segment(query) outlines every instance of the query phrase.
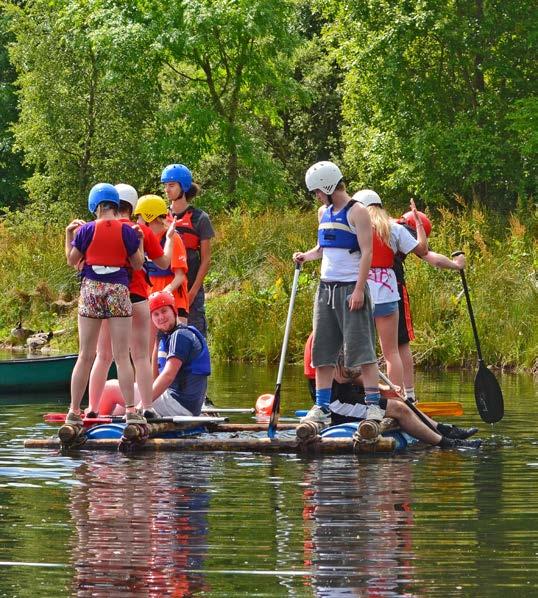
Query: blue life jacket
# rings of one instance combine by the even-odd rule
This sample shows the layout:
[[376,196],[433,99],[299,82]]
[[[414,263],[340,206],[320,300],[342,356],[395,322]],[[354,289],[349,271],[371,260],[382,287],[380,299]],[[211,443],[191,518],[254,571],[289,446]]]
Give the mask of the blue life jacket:
[[[149,260],[146,255],[146,258],[143,266],[147,274],[151,277],[159,277],[174,276],[174,272],[169,265],[169,268],[163,269],[159,268],[153,261]],[[160,244],[163,250],[166,242],[166,235],[163,235],[160,240]]]
[[193,326],[187,326],[180,324],[174,328],[171,332],[162,337],[159,344],[158,361],[158,368],[160,373],[164,369],[167,359],[169,344],[169,340],[172,334],[178,330],[189,330],[200,342],[202,349],[198,356],[189,363],[183,362],[181,367],[180,372],[184,374],[189,374],[207,376],[211,374],[210,356],[206,340],[200,332]]
[[350,227],[347,216],[350,208],[357,202],[351,199],[337,214],[333,214],[333,205],[330,205],[323,213],[318,229],[318,245],[322,248],[337,248],[348,249],[351,254],[360,250],[356,234]]

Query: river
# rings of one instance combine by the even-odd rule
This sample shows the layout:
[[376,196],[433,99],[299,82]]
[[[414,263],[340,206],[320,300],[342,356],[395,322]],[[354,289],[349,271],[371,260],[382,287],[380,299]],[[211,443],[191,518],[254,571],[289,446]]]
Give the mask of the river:
[[[472,373],[419,373],[418,392],[422,401],[462,400],[466,415],[452,420],[478,426],[485,442],[482,450],[444,451],[436,449],[385,456],[307,458],[248,454],[151,454],[81,453],[68,456],[46,451],[23,449],[23,438],[51,435],[56,430],[42,422],[43,412],[65,410],[67,396],[14,396],[1,399],[0,448],[0,596],[117,596],[379,596],[538,596],[538,435],[535,424],[538,412],[533,380],[530,376],[499,375],[505,398],[506,417],[493,427],[480,421],[474,405]],[[219,365],[212,376],[208,395],[221,407],[253,406],[257,395],[273,390],[276,371],[272,368]],[[310,403],[300,367],[286,369],[282,397],[282,411],[288,415]]]

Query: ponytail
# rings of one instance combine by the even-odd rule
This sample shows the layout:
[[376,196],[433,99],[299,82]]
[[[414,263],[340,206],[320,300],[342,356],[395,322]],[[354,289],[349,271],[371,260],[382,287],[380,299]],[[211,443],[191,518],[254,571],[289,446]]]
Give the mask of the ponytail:
[[385,209],[379,205],[373,204],[367,207],[368,212],[369,212],[373,228],[377,234],[385,244],[390,246],[390,241],[391,221],[389,216]]
[[186,200],[190,202],[191,200],[192,199],[198,195],[200,191],[200,189],[199,185],[194,182],[192,182],[190,189],[186,192],[185,193]]

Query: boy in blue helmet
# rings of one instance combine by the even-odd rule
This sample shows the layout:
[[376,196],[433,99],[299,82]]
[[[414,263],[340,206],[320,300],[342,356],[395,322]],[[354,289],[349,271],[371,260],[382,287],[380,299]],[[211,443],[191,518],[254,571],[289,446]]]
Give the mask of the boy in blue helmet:
[[171,215],[176,218],[176,230],[180,235],[187,251],[188,275],[189,314],[188,323],[194,326],[206,337],[207,331],[207,323],[205,315],[205,296],[203,284],[206,275],[209,269],[211,254],[211,240],[215,235],[211,222],[207,213],[200,209],[190,205],[191,200],[199,193],[199,186],[192,181],[192,175],[190,170],[182,164],[170,164],[164,168],[161,178],[170,206]]
[[107,183],[99,183],[90,190],[88,201],[88,210],[96,215],[95,221],[86,223],[81,220],[74,220],[66,227],[65,252],[68,265],[77,267],[82,263],[81,274],[82,280],[78,308],[79,354],[71,379],[71,401],[66,423],[78,425],[82,424],[80,407],[95,356],[102,320],[108,320],[114,358],[117,366],[120,386],[126,400],[126,421],[145,423],[144,419],[137,414],[134,407],[134,378],[129,356],[132,308],[129,296],[129,277],[128,268],[141,269],[144,262],[142,235],[140,230],[118,220],[120,197],[114,186]]

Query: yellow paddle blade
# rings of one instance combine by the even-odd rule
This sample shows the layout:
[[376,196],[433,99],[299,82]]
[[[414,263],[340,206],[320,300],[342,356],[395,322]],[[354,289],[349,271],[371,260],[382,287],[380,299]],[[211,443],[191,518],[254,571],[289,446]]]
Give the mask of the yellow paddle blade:
[[449,416],[460,416],[464,413],[462,404],[459,402],[423,402],[419,401],[416,406],[427,415],[434,418],[436,417]]

